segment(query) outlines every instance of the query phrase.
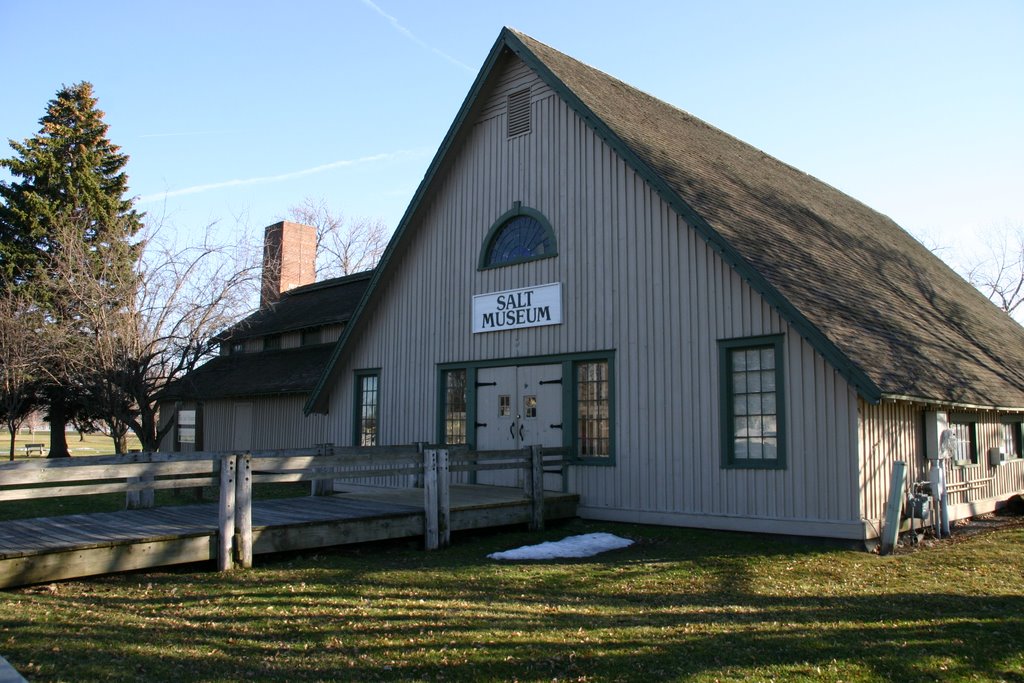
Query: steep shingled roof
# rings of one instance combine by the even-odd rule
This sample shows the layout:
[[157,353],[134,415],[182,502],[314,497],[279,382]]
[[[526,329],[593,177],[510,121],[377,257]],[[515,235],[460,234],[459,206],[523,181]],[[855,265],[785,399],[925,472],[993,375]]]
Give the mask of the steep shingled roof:
[[247,396],[307,393],[313,389],[331,354],[333,344],[322,344],[313,346],[255,353],[245,353],[217,356],[179,380],[167,386],[160,394],[160,400],[206,400]]
[[[502,31],[393,238],[361,306],[370,300],[375,284],[386,275],[390,255],[398,249],[404,231],[431,190],[433,180],[462,136],[500,58],[509,52],[522,59],[554,90],[762,295],[870,402],[888,395],[943,403],[1024,409],[1024,330],[891,220],[845,194],[682,111],[523,34],[506,28]],[[343,346],[358,325],[359,311],[341,339],[306,409],[325,410],[325,395]]]
[[[331,356],[332,344],[324,344],[298,348],[217,356],[165,388],[160,394],[161,400],[196,399],[210,399],[238,396],[311,392]],[[311,284],[285,292],[279,301],[255,312],[219,335],[218,339],[235,341],[348,322],[370,281],[372,270]]]
[[235,341],[349,321],[372,276],[372,270],[354,274],[313,283],[284,292],[279,301],[253,313],[218,336],[222,340],[231,339]]
[[635,156],[725,242],[725,251],[732,251],[753,268],[773,291],[766,292],[770,301],[781,296],[801,317],[822,335],[884,394],[987,406],[1024,407],[1024,330],[890,219],[845,194],[678,109],[524,35],[511,34],[604,124]]

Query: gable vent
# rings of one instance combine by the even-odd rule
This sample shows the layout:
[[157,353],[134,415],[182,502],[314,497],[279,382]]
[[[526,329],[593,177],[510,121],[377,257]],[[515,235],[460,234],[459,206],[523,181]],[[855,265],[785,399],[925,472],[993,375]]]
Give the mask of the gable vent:
[[507,95],[507,137],[510,138],[531,132],[531,106],[530,89],[528,88]]

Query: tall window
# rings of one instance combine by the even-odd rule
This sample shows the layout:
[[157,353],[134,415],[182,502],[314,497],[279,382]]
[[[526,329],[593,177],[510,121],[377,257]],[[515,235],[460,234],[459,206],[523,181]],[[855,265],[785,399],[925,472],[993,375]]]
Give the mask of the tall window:
[[1007,458],[1018,458],[1022,457],[1022,422],[1004,422],[1002,425],[1002,444],[1001,449]]
[[580,458],[608,458],[611,454],[610,381],[608,360],[580,362],[576,364],[576,456]]
[[374,446],[378,444],[379,375],[376,371],[357,374],[356,390],[357,394],[356,407],[356,428],[355,443],[359,446]]
[[194,409],[179,409],[177,415],[177,440],[178,444],[196,444],[197,411]]
[[979,463],[977,432],[977,426],[975,422],[950,420],[949,427],[956,436],[956,452],[954,456],[954,462],[962,465]]
[[449,445],[462,445],[467,443],[467,398],[466,393],[467,373],[465,369],[444,371],[445,402],[444,413],[444,427],[445,443]]
[[720,369],[721,373],[723,465],[733,467],[766,468],[781,468],[785,466],[783,396],[782,337],[761,337],[756,338],[724,341],[720,343]]
[[520,202],[515,202],[512,210],[503,215],[491,228],[484,244],[479,263],[481,269],[510,265],[557,255],[557,247],[554,233],[549,223],[541,213],[521,206]]

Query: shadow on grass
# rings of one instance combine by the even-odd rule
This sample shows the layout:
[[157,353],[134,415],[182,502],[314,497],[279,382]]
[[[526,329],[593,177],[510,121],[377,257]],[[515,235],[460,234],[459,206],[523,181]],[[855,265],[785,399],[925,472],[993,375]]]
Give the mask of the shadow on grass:
[[[228,574],[160,573],[125,575],[14,592],[0,606],[8,659],[33,680],[63,679],[322,680],[525,680],[578,679],[625,680],[775,677],[860,680],[997,679],[1023,681],[1024,595],[1018,587],[993,585],[970,569],[991,559],[988,553],[1019,552],[1024,545],[1021,533],[951,561],[937,553],[897,559],[745,535],[603,524],[599,529],[636,537],[636,546],[586,560],[503,564],[485,559],[487,553],[539,540],[537,536],[519,532],[462,537],[448,550],[427,554],[405,543],[384,543],[261,562],[256,570]],[[543,535],[545,540],[598,528],[579,521]],[[949,590],[924,592],[918,578],[943,571],[937,578]]]

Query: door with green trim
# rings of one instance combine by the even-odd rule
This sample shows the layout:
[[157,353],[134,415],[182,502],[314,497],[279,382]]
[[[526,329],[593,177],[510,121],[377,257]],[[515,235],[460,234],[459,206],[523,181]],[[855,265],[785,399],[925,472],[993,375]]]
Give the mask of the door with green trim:
[[[477,371],[477,405],[476,448],[480,450],[509,450],[535,445],[550,447],[561,447],[563,442],[562,431],[562,365],[506,366],[494,368],[482,368]],[[478,483],[508,486],[522,486],[525,473],[518,471],[479,472],[477,479]]]

